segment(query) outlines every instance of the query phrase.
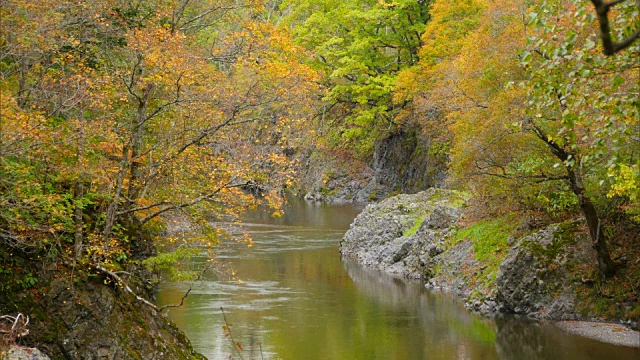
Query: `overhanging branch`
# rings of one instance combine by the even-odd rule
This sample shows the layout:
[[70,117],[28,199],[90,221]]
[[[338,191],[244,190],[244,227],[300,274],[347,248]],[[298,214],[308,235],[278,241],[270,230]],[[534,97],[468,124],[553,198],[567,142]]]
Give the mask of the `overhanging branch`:
[[[608,2],[601,0],[591,0],[591,2],[595,8],[600,28],[600,35],[603,47],[603,53],[608,56],[614,55],[618,52],[623,50],[630,46],[635,40],[640,39],[640,28],[626,38],[619,42],[614,41],[609,20],[609,12],[614,6],[627,0],[615,0]],[[640,4],[639,6],[638,5],[640,11]]]

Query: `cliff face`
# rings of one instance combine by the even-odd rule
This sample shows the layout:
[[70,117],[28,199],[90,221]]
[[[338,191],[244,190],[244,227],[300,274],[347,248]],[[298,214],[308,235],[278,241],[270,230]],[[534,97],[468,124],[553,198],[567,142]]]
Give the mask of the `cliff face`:
[[579,293],[585,291],[585,278],[589,277],[596,263],[596,255],[586,234],[580,230],[582,224],[580,220],[554,224],[538,230],[527,230],[500,242],[491,238],[505,236],[495,229],[478,227],[477,238],[465,235],[470,232],[460,227],[459,220],[464,211],[465,195],[453,191],[431,189],[412,195],[400,195],[368,206],[355,220],[341,242],[340,251],[343,257],[356,259],[359,263],[391,273],[424,280],[428,287],[455,293],[464,298],[467,307],[482,313],[504,312],[521,314],[539,319],[576,319],[602,315],[580,311]]
[[436,141],[416,129],[408,128],[378,141],[370,158],[366,161],[357,160],[347,153],[331,153],[325,150],[317,150],[301,155],[299,159],[301,164],[299,191],[307,200],[334,203],[354,202],[365,203],[382,199],[391,193],[413,193],[435,186],[442,186],[445,180],[447,144]]
[[414,193],[424,189],[443,185],[445,178],[446,164],[446,145],[434,140],[430,137],[420,133],[418,129],[407,129],[391,135],[377,143],[373,156],[374,181],[379,184],[384,185],[403,193]]
[[[20,312],[29,317],[29,334],[18,339],[20,344],[35,347],[54,360],[62,359],[204,359],[195,353],[185,335],[163,315],[138,300],[103,274],[95,271],[73,269],[61,264],[52,263],[40,255],[24,253],[15,249],[1,248],[3,269],[0,276],[2,287],[0,293],[0,314],[14,314]],[[149,287],[131,280],[130,284],[134,291],[146,297],[150,295]],[[135,273],[135,267],[129,267],[127,273]]]

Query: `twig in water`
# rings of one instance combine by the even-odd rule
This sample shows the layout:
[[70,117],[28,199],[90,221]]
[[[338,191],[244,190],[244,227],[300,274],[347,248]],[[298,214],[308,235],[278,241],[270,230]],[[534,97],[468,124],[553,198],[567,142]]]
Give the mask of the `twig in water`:
[[235,342],[231,330],[230,325],[227,320],[226,316],[222,307],[220,307],[220,309],[222,313],[224,322],[225,322],[225,329],[227,332],[229,336],[231,342],[240,359],[244,359],[241,353],[240,352],[240,344]]
[[[191,290],[193,285],[190,285],[189,289],[186,292],[182,297],[180,303],[178,304],[169,304],[162,307],[157,310],[160,312],[166,309],[171,308],[181,307],[184,303],[184,301],[188,296]],[[208,266],[204,267],[200,273],[196,278],[194,281],[198,281],[201,279],[205,272],[209,270],[212,266],[210,263]]]

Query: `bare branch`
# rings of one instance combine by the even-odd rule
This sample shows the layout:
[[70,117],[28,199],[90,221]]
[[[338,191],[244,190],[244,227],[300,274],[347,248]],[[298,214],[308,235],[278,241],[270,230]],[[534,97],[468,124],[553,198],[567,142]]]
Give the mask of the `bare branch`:
[[[184,301],[188,296],[192,289],[191,285],[189,288],[182,297],[179,304],[169,304],[162,307],[157,311],[161,311],[160,312],[166,309],[173,308],[181,307],[184,303]],[[195,281],[199,281],[201,279],[205,272],[209,270],[212,266],[212,264],[208,264],[210,265],[204,267],[200,273],[196,278]]]
[[116,281],[126,292],[131,294],[139,301],[155,310],[157,313],[159,310],[156,305],[141,297],[135,293],[121,277],[114,272],[110,271],[99,264],[94,267],[98,270],[106,274]]
[[140,224],[142,225],[146,223],[152,219],[168,211],[180,209],[192,206],[206,200],[210,200],[214,198],[214,196],[224,189],[235,188],[246,186],[250,184],[249,182],[245,182],[237,184],[231,184],[236,180],[234,179],[220,187],[209,193],[201,195],[190,201],[184,203],[178,204],[173,204],[156,211],[140,220]]
[[[119,216],[131,213],[150,209],[154,207],[157,207],[162,205],[171,204],[171,202],[167,201],[161,201],[163,202],[155,203],[150,205],[133,208],[122,211],[117,212],[116,215]],[[127,198],[128,202],[129,201],[131,200]]]
[[472,97],[467,94],[464,90],[462,90],[455,80],[451,80],[452,82],[455,86],[462,94],[465,97],[472,101],[476,107],[479,107],[484,109],[488,109],[488,106],[481,104]]

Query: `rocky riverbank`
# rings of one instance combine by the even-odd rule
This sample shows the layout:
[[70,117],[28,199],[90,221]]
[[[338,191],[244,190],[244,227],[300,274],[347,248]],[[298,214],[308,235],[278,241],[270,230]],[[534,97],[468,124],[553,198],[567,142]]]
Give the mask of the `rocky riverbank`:
[[[368,206],[355,220],[341,242],[340,251],[343,257],[356,259],[359,263],[391,273],[424,280],[428,287],[454,293],[462,297],[467,307],[479,313],[515,313],[538,319],[570,320],[602,318],[603,313],[584,311],[584,294],[594,282],[593,275],[597,257],[579,219],[534,229],[529,228],[518,219],[507,216],[465,225],[463,216],[466,204],[466,196],[458,192],[434,188],[412,195],[399,195]],[[619,304],[628,307],[627,317],[612,319],[630,325],[637,325],[634,314],[637,304]]]
[[[84,265],[77,264],[74,270],[73,264],[55,263],[43,257],[0,246],[0,263],[5,264],[0,270],[0,314],[12,314],[21,313],[24,330],[12,338],[5,336],[0,337],[0,359],[3,350],[10,351],[8,359],[46,359],[43,354],[54,360],[61,359],[186,359],[205,359],[193,350],[188,339],[168,318],[151,305],[143,303],[136,296],[153,299],[153,288],[148,284],[135,280],[143,269],[134,265],[128,266],[118,273],[126,280],[134,293],[128,292],[109,275]],[[3,349],[3,345],[10,345],[14,342],[38,349],[19,348]],[[7,328],[3,322],[0,329]],[[11,334],[2,330],[2,335]]]

